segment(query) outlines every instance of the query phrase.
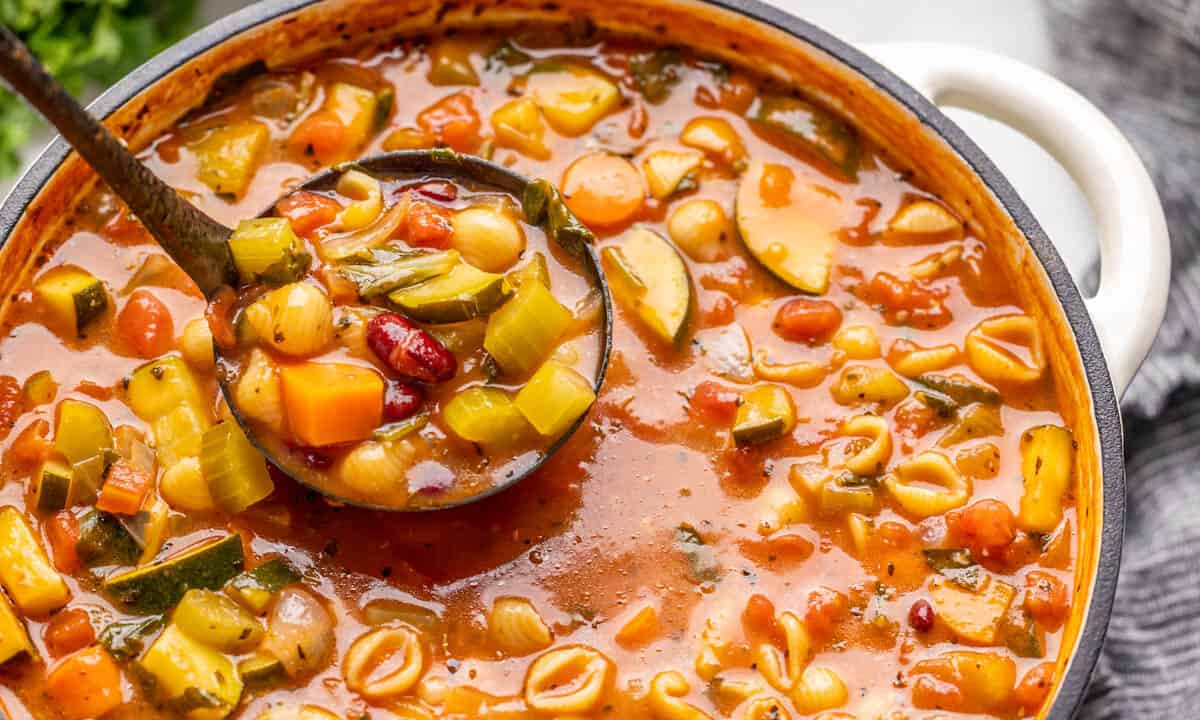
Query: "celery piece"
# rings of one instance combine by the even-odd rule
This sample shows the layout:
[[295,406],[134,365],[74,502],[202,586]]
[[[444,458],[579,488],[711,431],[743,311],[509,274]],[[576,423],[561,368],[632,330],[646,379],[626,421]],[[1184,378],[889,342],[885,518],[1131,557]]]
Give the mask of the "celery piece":
[[255,121],[248,121],[219,126],[210,130],[198,141],[189,146],[197,162],[196,178],[209,187],[214,193],[238,197],[244,193],[259,166],[270,140],[268,128],[263,124]]
[[489,318],[484,341],[484,348],[506,374],[516,376],[525,375],[536,367],[550,354],[573,321],[572,313],[555,299],[542,283],[522,283],[515,296]]
[[66,399],[59,404],[55,436],[55,449],[63,455],[72,464],[80,462],[105,451],[111,451],[114,447],[113,428],[104,412],[93,404],[73,399]]
[[737,410],[732,431],[736,443],[740,445],[754,444],[769,441],[789,433],[795,425],[795,410],[790,394],[781,387],[773,385],[759,385],[743,393],[742,401]]
[[432,44],[429,53],[430,58],[429,83],[435,86],[478,86],[480,79],[472,64],[471,57],[471,46],[463,41],[443,38]]
[[36,484],[36,507],[39,512],[52,512],[60,510],[67,506],[71,490],[73,475],[71,467],[57,460],[51,459],[46,461],[39,467],[34,476]]
[[199,456],[202,471],[213,499],[219,507],[230,513],[238,513],[270,495],[274,488],[263,458],[236,423],[227,422],[218,424],[204,433]]
[[283,558],[272,558],[264,563],[233,578],[226,587],[226,592],[250,611],[259,614],[265,612],[276,595],[284,588],[299,581],[302,576]]
[[242,283],[250,283],[265,279],[274,284],[295,281],[307,271],[311,258],[300,250],[299,240],[287,219],[271,217],[242,220],[229,239],[229,246]]
[[466,263],[458,263],[446,274],[416,285],[389,293],[388,299],[400,307],[409,315],[419,321],[433,323],[452,323],[490,314],[505,301],[510,292],[503,276],[486,272]]
[[488,447],[511,447],[529,434],[529,424],[514,404],[508,393],[498,388],[475,386],[457,393],[442,409],[443,419],[454,433],[465,440]]
[[542,365],[515,397],[514,404],[534,428],[543,436],[554,437],[562,434],[590,408],[595,399],[595,394],[590,383],[577,371],[551,359]]
[[240,654],[253,649],[262,639],[264,632],[258,621],[245,609],[227,596],[212,590],[196,588],[186,592],[173,612],[171,621],[192,639],[224,653]]

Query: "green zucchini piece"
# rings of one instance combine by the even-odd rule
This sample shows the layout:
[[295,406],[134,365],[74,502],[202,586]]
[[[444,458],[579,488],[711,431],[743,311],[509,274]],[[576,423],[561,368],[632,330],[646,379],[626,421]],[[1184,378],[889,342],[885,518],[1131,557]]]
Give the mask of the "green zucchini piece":
[[339,271],[355,283],[362,298],[369,299],[404,289],[447,274],[462,262],[461,254],[455,250],[436,251],[432,252],[414,251],[399,252],[391,250],[381,249],[370,252],[373,261],[345,263],[339,266]]
[[90,273],[80,268],[72,266],[59,266],[44,273],[34,284],[34,294],[40,299],[56,322],[82,336],[87,325],[104,313],[109,303],[107,293],[102,282]]
[[852,513],[867,515],[874,513],[876,503],[876,490],[869,485],[860,483],[846,482],[844,478],[834,478],[823,483],[818,497],[818,501],[821,513],[827,515],[841,515]]
[[245,653],[257,646],[264,636],[264,628],[249,612],[226,595],[207,589],[191,589],[186,592],[172,613],[171,622],[196,641],[225,653],[236,654]]
[[743,175],[738,186],[735,212],[738,231],[747,249],[767,270],[792,287],[807,293],[823,294],[828,288],[834,250],[838,242],[837,232],[844,223],[842,201],[806,182],[796,180],[791,169],[785,166],[754,162]]
[[112,451],[114,447],[113,429],[107,417],[102,410],[94,405],[76,399],[65,399],[58,406],[55,440],[55,449],[73,464],[86,460],[105,451]]
[[674,48],[660,48],[647,53],[640,53],[632,57],[629,64],[629,70],[644,98],[652,104],[658,104],[666,100],[672,89],[681,80],[680,69],[683,61],[678,50]]
[[59,573],[50,562],[39,536],[35,534],[24,514],[14,506],[0,507],[0,580],[14,604],[25,615],[42,615],[62,607],[70,599],[70,591]]
[[479,86],[480,79],[471,61],[471,46],[463,41],[450,38],[441,38],[433,43],[429,50],[430,66],[427,78],[431,85],[439,87],[446,86]]
[[460,392],[442,407],[443,419],[452,432],[467,441],[491,448],[512,447],[530,434],[532,428],[515,405],[508,392],[494,387],[474,386]]
[[216,425],[203,434],[199,461],[212,498],[226,512],[236,514],[267,497],[273,492],[274,486],[261,453],[252,445],[238,424],[231,422],[225,422]]
[[168,504],[156,496],[149,506],[128,517],[118,517],[119,521],[141,550],[137,559],[137,564],[143,564],[152,560],[162,547],[165,541],[170,514]]
[[276,658],[266,653],[257,653],[238,662],[238,671],[242,679],[247,685],[259,687],[281,680],[286,676],[282,663]]
[[545,255],[540,252],[535,252],[530,260],[520,267],[508,273],[505,277],[512,288],[519,288],[526,279],[532,279],[544,285],[548,290],[551,286],[551,281],[548,266]]
[[311,259],[301,248],[300,242],[287,219],[276,217],[242,220],[229,238],[230,250],[241,281],[245,284],[266,280],[274,284],[285,284],[296,280],[307,272]]
[[616,244],[603,248],[601,257],[616,299],[637,315],[640,320],[655,336],[668,343],[680,343],[687,328],[692,298],[691,282],[686,266],[676,250],[661,236],[645,228],[637,227],[624,235]]
[[515,397],[514,404],[529,423],[543,436],[556,437],[562,434],[591,407],[595,399],[595,393],[590,382],[574,369],[554,360],[550,360],[542,365]]
[[0,665],[18,656],[23,655],[36,658],[37,654],[24,624],[4,594],[0,592]]
[[1002,400],[1001,395],[994,389],[971,381],[960,375],[944,375],[933,373],[926,373],[915,378],[916,382],[949,398],[960,406],[966,406],[974,403],[999,404]]
[[103,588],[113,601],[129,612],[146,614],[163,612],[176,605],[188,589],[198,588],[215,590],[220,588],[243,569],[244,555],[241,536],[230,534],[214,541],[202,544],[167,558],[105,580]]
[[103,628],[98,637],[99,641],[117,661],[126,661],[132,659],[142,652],[146,637],[158,631],[164,625],[164,617],[156,615],[146,618],[138,618],[111,622]]
[[595,243],[595,235],[571,212],[555,186],[545,179],[537,179],[527,185],[522,196],[522,205],[527,221],[532,224],[541,225],[550,237],[563,247],[577,256],[584,255],[584,246]]
[[573,314],[557,300],[544,285],[537,283],[522,283],[515,296],[489,318],[484,339],[484,348],[506,374],[513,376],[522,376],[532,371],[552,352],[573,321]]
[[72,470],[69,466],[59,461],[51,459],[43,463],[35,473],[36,489],[35,493],[37,511],[42,512],[54,512],[67,507],[70,498],[73,475]]
[[226,592],[245,607],[259,615],[265,612],[275,597],[283,588],[300,581],[301,575],[283,558],[273,558],[251,570],[244,572],[232,579],[226,588]]
[[790,394],[781,387],[774,385],[760,385],[745,391],[736,413],[732,432],[736,443],[742,445],[756,444],[773,440],[790,432],[796,423],[794,406]]
[[460,263],[446,274],[411,287],[391,292],[387,298],[418,321],[433,323],[454,323],[490,314],[504,302],[511,292],[502,275],[485,272],[466,263]]
[[176,710],[187,713],[189,717],[210,720],[225,717],[236,708],[243,690],[243,683],[233,661],[219,652],[191,638],[176,625],[170,623],[138,662],[139,668],[153,678],[155,692],[160,700],[170,704]]
[[203,434],[212,424],[208,403],[192,371],[180,356],[170,355],[140,366],[132,374],[127,385],[126,394],[130,406],[136,415],[151,426],[160,465],[170,467],[186,457],[199,456]]
[[53,401],[57,393],[58,386],[49,370],[43,370],[30,375],[23,384],[22,395],[24,402],[31,407],[47,404]]
[[109,468],[120,456],[114,451],[110,450],[104,450],[99,453],[72,465],[72,479],[71,494],[68,500],[68,506],[79,504],[91,504],[95,502],[100,487]]
[[257,170],[270,141],[270,134],[266,125],[256,121],[242,121],[214,127],[207,132],[197,141],[190,143],[189,147],[196,161],[196,178],[210,188],[214,193],[239,197],[244,193]]
[[761,97],[751,119],[769,128],[783,132],[786,136],[799,141],[805,146],[833,164],[850,178],[856,178],[861,154],[861,147],[855,130],[836,116],[812,103],[788,95],[768,94]]
[[142,553],[142,547],[121,521],[112,514],[93,509],[84,514],[79,522],[79,538],[76,545],[76,552],[82,564],[87,567],[114,565],[129,566],[135,564]]

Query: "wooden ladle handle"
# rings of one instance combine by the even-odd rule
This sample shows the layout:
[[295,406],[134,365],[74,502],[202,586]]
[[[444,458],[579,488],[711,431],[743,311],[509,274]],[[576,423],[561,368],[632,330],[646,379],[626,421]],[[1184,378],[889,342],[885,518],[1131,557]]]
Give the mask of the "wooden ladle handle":
[[14,33],[0,24],[0,76],[44,116],[128,206],[160,244],[197,284],[207,297],[223,287],[234,283],[236,275],[228,243],[230,230],[196,208],[160,179],[53,79]]

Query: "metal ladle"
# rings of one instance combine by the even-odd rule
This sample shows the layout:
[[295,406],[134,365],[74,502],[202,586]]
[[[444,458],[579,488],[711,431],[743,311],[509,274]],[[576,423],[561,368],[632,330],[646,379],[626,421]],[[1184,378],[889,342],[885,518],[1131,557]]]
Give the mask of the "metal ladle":
[[[238,288],[238,276],[228,242],[233,231],[195,207],[159,178],[52,78],[21,41],[7,28],[0,24],[0,77],[47,119],[123,201],[169,255],[211,301],[224,287]],[[377,178],[424,175],[429,179],[470,180],[474,185],[496,188],[521,200],[532,182],[517,173],[482,158],[442,149],[393,152],[369,157],[320,172],[289,192],[330,189],[346,167],[360,168]],[[607,368],[612,342],[612,300],[589,232],[561,202],[552,207],[535,208],[529,222],[544,225],[548,236],[581,260],[587,278],[601,298],[601,346],[593,387],[598,393]],[[512,486],[541,467],[583,423],[585,413],[530,466],[476,494],[448,504],[425,507],[392,506],[333,496],[335,500],[363,507],[391,510],[443,509],[476,501]],[[290,469],[290,463],[268,451],[234,403],[225,373],[217,372],[222,391],[245,434],[272,464],[301,484],[327,495],[331,494]],[[214,343],[214,353],[221,369],[222,350]]]

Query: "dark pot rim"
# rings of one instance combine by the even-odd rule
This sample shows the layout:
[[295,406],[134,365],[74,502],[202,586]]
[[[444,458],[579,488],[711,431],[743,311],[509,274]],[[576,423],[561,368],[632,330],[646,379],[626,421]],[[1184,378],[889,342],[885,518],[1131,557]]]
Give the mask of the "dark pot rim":
[[[988,157],[953,121],[913,88],[863,52],[810,23],[759,0],[699,0],[704,3],[744,16],[783,32],[819,50],[871,81],[880,91],[891,96],[943,140],[974,170],[1025,236],[1046,273],[1075,338],[1088,384],[1099,443],[1100,465],[1103,479],[1101,540],[1087,613],[1064,676],[1060,681],[1046,720],[1067,720],[1079,711],[1094,667],[1100,655],[1111,614],[1123,544],[1125,515],[1125,479],[1122,425],[1117,399],[1095,329],[1080,293],[1059,254],[1018,193]],[[317,0],[263,0],[211,24],[168,49],[130,73],[91,104],[89,109],[98,117],[106,117],[158,80],[198,55],[247,30],[321,1]],[[7,239],[34,198],[67,157],[70,148],[60,136],[55,138],[22,176],[0,208],[0,239]]]

